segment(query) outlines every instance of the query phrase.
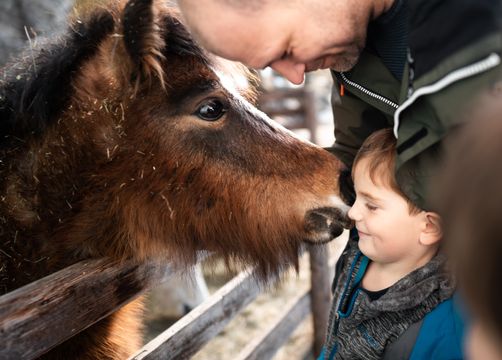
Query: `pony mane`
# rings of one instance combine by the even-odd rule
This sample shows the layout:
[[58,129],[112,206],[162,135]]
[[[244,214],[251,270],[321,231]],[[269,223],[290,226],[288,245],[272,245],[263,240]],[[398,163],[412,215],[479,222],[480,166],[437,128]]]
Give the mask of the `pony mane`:
[[[142,83],[151,84],[154,77],[160,81],[160,85],[165,88],[165,60],[167,56],[194,57],[206,64],[210,63],[209,56],[195,42],[180,21],[178,12],[172,8],[168,9],[152,6],[152,0],[140,0],[127,3],[121,19],[119,7],[110,9],[98,8],[86,16],[84,21],[75,18],[65,35],[56,42],[52,39],[51,44],[46,44],[45,40],[39,40],[36,47],[26,49],[17,61],[6,65],[0,72],[0,148],[6,148],[13,138],[21,139],[42,134],[61,114],[68,104],[75,92],[74,81],[85,62],[98,55],[102,42],[111,36],[115,36],[115,42],[123,41],[130,66],[128,67],[127,78],[121,79],[133,87],[136,92]],[[112,57],[108,57],[106,61],[112,61]]]
[[88,22],[77,22],[71,27],[68,35],[59,39],[57,43],[44,48],[44,41],[37,48],[27,49],[23,54],[19,62],[6,65],[2,71],[0,82],[0,147],[4,145],[7,136],[11,135],[22,138],[29,134],[40,134],[57,118],[61,111],[71,98],[72,92],[72,80],[80,65],[96,53],[98,44],[113,31],[114,25],[113,17],[107,12],[98,12]]

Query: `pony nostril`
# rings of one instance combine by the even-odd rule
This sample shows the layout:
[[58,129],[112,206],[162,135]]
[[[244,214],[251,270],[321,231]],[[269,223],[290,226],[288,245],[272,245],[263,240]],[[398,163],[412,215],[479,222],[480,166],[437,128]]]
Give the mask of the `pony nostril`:
[[308,242],[327,242],[341,235],[345,228],[350,228],[352,225],[352,220],[349,219],[345,212],[337,208],[325,207],[308,211],[305,217],[305,230],[309,237]]
[[340,220],[341,225],[345,228],[343,229],[350,229],[354,227],[355,225],[355,224],[354,220],[353,220],[347,216],[343,216]]

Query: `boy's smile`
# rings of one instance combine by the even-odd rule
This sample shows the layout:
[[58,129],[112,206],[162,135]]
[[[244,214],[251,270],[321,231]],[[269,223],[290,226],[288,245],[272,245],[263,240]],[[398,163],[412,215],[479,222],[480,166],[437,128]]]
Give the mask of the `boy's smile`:
[[360,240],[363,237],[370,237],[370,235],[358,229],[357,228],[359,237]]

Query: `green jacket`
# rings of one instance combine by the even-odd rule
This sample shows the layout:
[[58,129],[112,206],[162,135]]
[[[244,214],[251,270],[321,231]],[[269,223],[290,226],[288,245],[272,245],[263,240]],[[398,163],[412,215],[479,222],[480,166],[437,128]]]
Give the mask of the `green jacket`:
[[443,151],[445,137],[456,127],[471,119],[468,114],[473,110],[476,99],[483,94],[493,97],[502,85],[502,67],[501,63],[502,43],[502,0],[405,0],[408,10],[408,47],[402,80],[398,80],[387,68],[380,57],[369,49],[364,50],[357,65],[349,72],[332,72],[335,84],[333,90],[333,107],[335,123],[335,141],[333,152],[350,168],[357,150],[368,135],[379,128],[393,126],[397,139],[396,178],[403,192],[420,207],[429,209],[427,195]]

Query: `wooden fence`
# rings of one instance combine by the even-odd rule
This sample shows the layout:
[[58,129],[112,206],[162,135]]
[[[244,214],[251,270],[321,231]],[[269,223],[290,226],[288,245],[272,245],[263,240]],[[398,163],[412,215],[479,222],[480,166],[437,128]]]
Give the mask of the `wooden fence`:
[[[173,269],[169,266],[151,263],[142,265],[127,263],[119,265],[102,260],[91,260],[78,263],[0,297],[0,359],[32,359],[37,357],[108,315],[174,274]],[[239,274],[217,291],[207,300],[143,347],[130,359],[188,359],[223,329],[225,325],[260,293],[262,288],[256,281],[252,269]],[[318,352],[323,341],[329,306],[331,273],[328,268],[328,252],[309,249],[311,262],[311,288],[296,295],[285,307],[280,317],[258,338],[254,339],[237,355],[236,359],[269,359],[283,345],[299,323],[312,311],[314,322],[314,346]],[[130,289],[131,279],[140,286]],[[129,289],[125,293],[118,289]]]

